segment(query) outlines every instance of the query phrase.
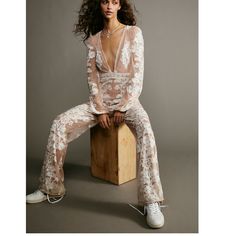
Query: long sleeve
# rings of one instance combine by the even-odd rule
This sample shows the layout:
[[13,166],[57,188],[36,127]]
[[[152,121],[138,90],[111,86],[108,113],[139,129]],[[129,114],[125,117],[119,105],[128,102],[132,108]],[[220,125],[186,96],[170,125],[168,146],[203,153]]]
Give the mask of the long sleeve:
[[103,106],[103,102],[100,87],[100,82],[99,73],[97,69],[96,62],[96,50],[94,44],[94,38],[92,35],[87,39],[85,40],[85,44],[87,47],[87,79],[89,91],[89,100],[92,113],[96,114],[100,114],[109,113],[107,109]]
[[142,91],[143,84],[144,64],[144,41],[142,31],[138,26],[135,26],[131,37],[131,56],[133,59],[133,64],[130,78],[127,83],[126,87],[125,92],[120,103],[118,105],[115,110],[120,110],[118,111],[124,112],[130,108],[133,104],[139,97]]

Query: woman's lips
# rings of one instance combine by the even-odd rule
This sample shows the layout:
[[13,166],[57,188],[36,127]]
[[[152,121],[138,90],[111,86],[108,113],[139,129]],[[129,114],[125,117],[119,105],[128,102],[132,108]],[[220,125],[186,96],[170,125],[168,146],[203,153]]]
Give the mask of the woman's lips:
[[108,14],[112,14],[112,12],[108,11],[104,13]]

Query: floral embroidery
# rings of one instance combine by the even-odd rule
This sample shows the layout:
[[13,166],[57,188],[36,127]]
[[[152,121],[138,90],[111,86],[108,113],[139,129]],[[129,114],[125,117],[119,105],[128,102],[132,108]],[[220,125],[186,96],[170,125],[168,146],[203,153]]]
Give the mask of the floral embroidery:
[[103,63],[102,60],[102,55],[100,50],[96,50],[96,63],[99,68],[100,70],[101,68]]
[[98,114],[107,113],[108,109],[105,108],[103,104],[103,100],[102,96],[100,92],[99,85],[100,80],[99,75],[97,68],[97,66],[100,70],[102,66],[102,61],[101,52],[95,48],[93,40],[95,36],[90,36],[86,41],[86,45],[88,49],[87,58],[87,79],[89,91],[89,98],[91,110],[94,114]]
[[134,27],[135,29],[133,39],[131,42],[130,49],[132,53],[134,63],[133,68],[133,72],[130,79],[127,84],[126,94],[123,98],[117,109],[121,111],[125,111],[129,109],[132,105],[139,97],[141,93],[143,84],[144,63],[144,42],[142,32],[140,28],[138,27]]
[[[98,120],[94,114],[99,114],[109,112],[116,110],[125,111],[124,118],[125,122],[133,133],[137,142],[137,158],[138,202],[142,205],[164,200],[161,182],[160,180],[157,151],[154,135],[148,115],[142,106],[138,99],[142,90],[144,66],[144,43],[141,29],[136,26],[128,26],[128,33],[125,39],[120,58],[121,62],[124,66],[117,72],[103,72],[103,60],[100,50],[96,49],[95,42],[96,36],[89,37],[86,43],[88,49],[87,64],[87,76],[89,92],[89,98],[88,102],[78,105],[60,114],[53,120],[49,136],[43,164],[40,177],[40,190],[51,195],[61,195],[65,194],[63,165],[65,159],[67,147],[69,143],[77,138],[87,130],[98,124]],[[130,67],[130,71],[123,70]]]
[[[48,142],[39,180],[39,189],[44,192],[54,196],[64,195],[66,191],[64,184],[64,175],[63,166],[66,156],[66,151],[69,143],[81,136],[84,132],[98,124],[98,121],[95,116],[91,113],[89,101],[71,108],[68,110],[60,114],[53,120],[48,139]],[[133,133],[136,139],[137,162],[137,176],[138,184],[137,188],[138,203],[141,205],[164,200],[161,181],[160,179],[157,149],[154,135],[147,112],[139,102],[135,102],[126,112],[124,118],[125,122]],[[115,103],[119,102],[119,97],[114,98]]]
[[87,59],[90,60],[88,59],[93,59],[95,57],[95,53],[90,47],[89,49],[91,50],[89,50]]
[[126,68],[127,68],[130,61],[130,42],[126,40],[122,49],[121,54],[121,61],[125,67]]
[[97,84],[93,82],[89,83],[89,90],[91,91],[91,95],[95,95],[99,93],[98,92]]

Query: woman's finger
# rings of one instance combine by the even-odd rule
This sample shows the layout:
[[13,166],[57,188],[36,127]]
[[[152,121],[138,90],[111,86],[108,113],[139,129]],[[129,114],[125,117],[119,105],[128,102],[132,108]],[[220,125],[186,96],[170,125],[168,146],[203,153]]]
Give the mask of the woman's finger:
[[117,116],[117,124],[121,123],[120,122],[120,118],[121,117]]
[[123,117],[122,119],[122,113],[119,118],[119,123],[123,123],[122,122]]
[[124,122],[124,114],[122,112],[122,122]]
[[109,116],[107,116],[109,127],[111,126],[111,121]]
[[114,124],[117,124],[117,117],[115,115],[113,120],[114,122]]
[[105,128],[109,128],[108,121],[106,117],[104,122],[105,124]]
[[105,128],[105,125],[104,118],[101,122],[102,128]]
[[117,121],[118,125],[120,122],[120,118],[121,117],[117,116]]

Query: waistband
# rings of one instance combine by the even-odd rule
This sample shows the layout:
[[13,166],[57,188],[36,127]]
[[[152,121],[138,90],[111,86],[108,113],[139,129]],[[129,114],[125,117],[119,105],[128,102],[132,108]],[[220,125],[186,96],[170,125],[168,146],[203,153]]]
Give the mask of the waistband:
[[119,72],[107,72],[103,73],[100,73],[100,79],[102,80],[110,78],[119,79],[124,79],[122,78],[127,79],[130,75],[130,73],[129,72],[125,73]]

